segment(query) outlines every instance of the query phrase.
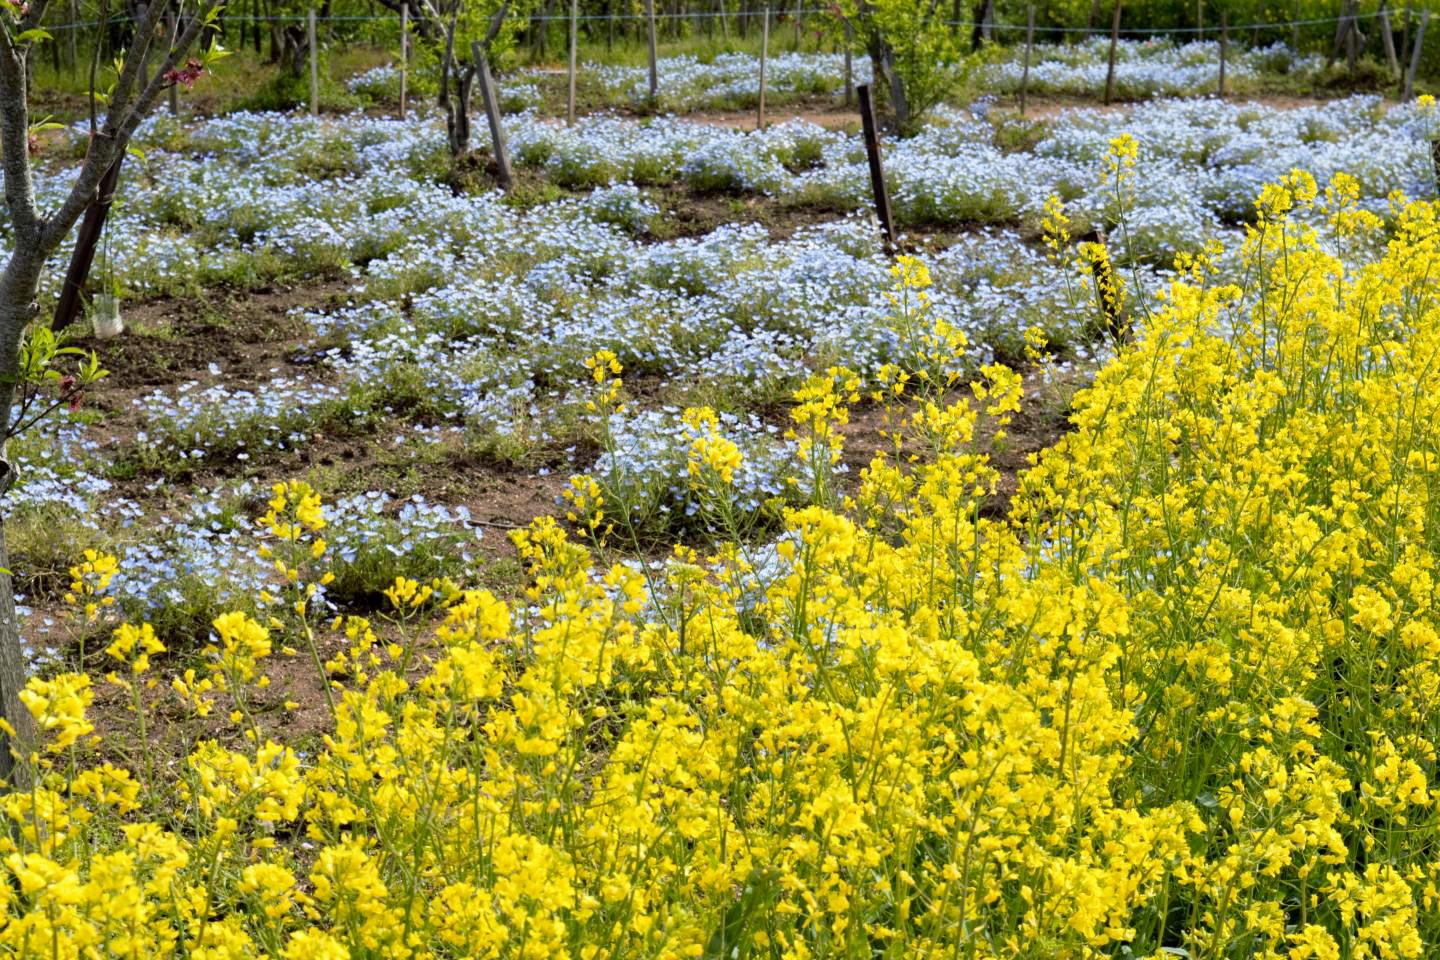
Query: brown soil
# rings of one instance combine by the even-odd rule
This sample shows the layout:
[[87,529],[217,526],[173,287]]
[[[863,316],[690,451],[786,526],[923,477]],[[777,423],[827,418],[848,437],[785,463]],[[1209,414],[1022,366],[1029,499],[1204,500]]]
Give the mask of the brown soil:
[[170,385],[193,380],[207,382],[218,378],[209,369],[215,364],[225,383],[252,382],[269,378],[274,367],[284,364],[310,338],[305,322],[290,314],[293,309],[332,307],[344,301],[351,284],[348,280],[296,285],[272,285],[252,291],[216,289],[194,298],[165,298],[121,307],[128,332],[113,340],[101,341],[88,336],[76,339],[75,345],[95,352],[109,373],[98,391],[106,397],[135,389]]
[[[994,424],[982,419],[978,447],[989,454],[990,464],[1001,475],[996,490],[985,506],[985,514],[998,517],[1007,515],[1021,476],[1040,452],[1052,446],[1069,431],[1068,410],[1043,381],[1038,371],[1029,371],[1023,377],[1024,392],[1020,411],[1014,415],[1001,443],[994,442]],[[888,434],[894,424],[909,414],[903,407],[893,418],[881,405],[868,404],[851,411],[849,424],[843,429],[845,444],[843,460],[854,483],[877,454],[893,455],[894,446]],[[958,388],[947,395],[949,403],[970,395],[967,388]]]
[[[76,345],[94,350],[109,373],[85,402],[107,414],[94,430],[103,444],[119,453],[145,425],[145,413],[132,401],[157,389],[191,381],[245,388],[283,373],[324,378],[324,369],[306,362],[315,345],[306,325],[290,312],[297,308],[324,308],[344,301],[350,285],[345,280],[269,287],[252,292],[220,290],[198,298],[162,299],[125,308],[126,332],[115,340],[78,339]],[[188,497],[187,490],[245,477],[269,480],[319,471],[333,488],[327,496],[378,488],[400,499],[418,493],[435,502],[467,506],[477,524],[503,532],[482,541],[484,554],[514,555],[503,530],[526,525],[537,516],[552,513],[568,472],[562,469],[544,477],[508,464],[479,461],[458,449],[437,451],[415,464],[402,463],[388,440],[406,431],[412,422],[399,410],[392,418],[362,425],[337,424],[334,432],[313,431],[308,442],[293,450],[254,450],[249,460],[208,464],[186,477],[184,485],[156,484],[152,475],[116,480],[116,493],[161,511]]]
[[[322,749],[319,738],[335,729],[329,703],[318,669],[303,637],[272,632],[273,652],[259,663],[259,672],[270,679],[267,688],[246,690],[246,705],[265,737],[298,749]],[[202,740],[213,739],[232,749],[243,747],[245,723],[230,720],[237,703],[228,693],[212,692],[213,709],[206,717],[197,717],[168,683],[193,666],[201,677],[206,675],[192,651],[165,653],[153,658],[149,677],[159,681],[141,692],[141,703],[146,712],[146,737],[152,762],[161,772],[178,764]],[[85,661],[86,670],[98,680],[90,716],[103,740],[102,758],[126,763],[138,772],[143,769],[143,755],[131,692],[98,679],[115,665],[93,646]],[[405,628],[383,616],[371,617],[372,628],[380,645],[413,643],[414,653],[405,675],[412,683],[425,675],[431,661],[441,652],[424,619]],[[322,660],[332,658],[346,649],[347,639],[320,626],[315,629],[316,647]],[[296,650],[291,654],[281,650],[286,643]],[[337,704],[341,694],[332,692]],[[344,683],[345,676],[331,678]]]
[[789,239],[800,229],[842,219],[849,212],[841,209],[791,203],[783,199],[748,193],[728,193],[695,190],[679,183],[652,189],[651,193],[664,209],[664,222],[656,240],[705,236],[723,225],[753,223],[763,225],[773,240]]
[[[832,130],[859,131],[861,120],[857,105],[845,106],[828,98],[818,101],[810,101],[766,107],[766,127],[772,127],[794,119],[807,122]],[[759,110],[710,111],[702,110],[685,114],[684,118],[690,122],[717,127],[741,130],[756,130]]]

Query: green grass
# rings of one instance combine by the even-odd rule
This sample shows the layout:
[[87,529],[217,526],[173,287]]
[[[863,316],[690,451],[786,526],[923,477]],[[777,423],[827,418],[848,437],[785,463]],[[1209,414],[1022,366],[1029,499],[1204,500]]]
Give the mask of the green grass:
[[[193,90],[179,92],[181,112],[227,113],[241,108],[248,102],[259,108],[280,108],[297,105],[308,97],[308,74],[298,80],[298,99],[293,104],[255,102],[282,81],[284,72],[279,65],[269,62],[267,54],[248,49],[233,51],[195,84]],[[42,48],[35,60],[33,87],[44,110],[60,118],[77,118],[85,113],[85,99],[89,90],[89,54],[82,46],[77,67],[56,70],[47,51]],[[360,72],[391,61],[394,55],[388,49],[364,43],[337,43],[326,46],[322,37],[322,108],[354,107],[343,83]],[[97,75],[97,86],[104,89],[114,78],[103,61]]]

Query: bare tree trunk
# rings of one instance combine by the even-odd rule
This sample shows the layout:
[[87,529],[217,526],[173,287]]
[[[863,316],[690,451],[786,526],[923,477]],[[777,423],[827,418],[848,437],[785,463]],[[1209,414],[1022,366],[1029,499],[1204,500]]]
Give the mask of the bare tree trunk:
[[[0,278],[0,439],[8,433],[19,375],[19,351],[23,332],[39,313],[37,295],[40,276],[48,253],[54,248],[46,242],[46,222],[38,218],[27,144],[29,123],[27,54],[14,47],[0,51],[0,160],[3,164],[5,201],[12,220],[13,247]],[[31,771],[26,764],[16,764],[15,756],[35,741],[33,719],[19,697],[25,682],[25,669],[8,556],[3,533],[4,505],[0,502],[0,715],[16,731],[17,744],[0,732],[0,791],[27,787]],[[13,485],[15,473],[0,445],[0,498]]]
[[74,69],[78,61],[78,54],[77,49],[79,26],[78,0],[69,0],[69,18],[73,24],[78,24],[68,31],[68,37],[69,57],[71,69]]
[[1108,104],[1112,102],[1116,62],[1119,28],[1121,20],[1122,0],[1114,0],[1108,57],[1106,79],[1104,93],[1104,103]]
[[[35,743],[35,729],[31,715],[19,697],[26,680],[26,671],[4,533],[4,519],[9,510],[0,502],[0,713],[16,732],[16,744],[5,733],[0,734],[0,792],[29,787],[32,772],[26,763],[17,764],[15,754],[26,752],[26,745]],[[26,234],[20,234],[13,252],[0,279],[0,383],[15,384],[18,374],[18,353],[21,333],[38,311],[34,299],[45,257],[35,243],[26,242]],[[11,422],[14,386],[0,386],[0,430]],[[0,448],[0,497],[4,496],[13,483],[15,475],[4,450]]]
[[1404,66],[1403,60],[1407,55],[1409,48],[1409,38],[1411,26],[1412,8],[1411,0],[1406,0],[1406,3],[1401,28],[1400,40],[1398,49],[1400,57],[1402,58],[1402,69]]
[[536,30],[536,40],[535,49],[537,57],[540,61],[546,60],[548,53],[549,18],[551,11],[551,5],[550,0],[546,0],[538,10],[534,22]]
[[470,103],[472,86],[475,76],[475,67],[471,65],[457,75],[455,95],[451,102],[451,109],[447,117],[447,131],[451,155],[459,158],[469,151],[471,138],[470,115]]
[[992,29],[994,5],[994,0],[983,0],[976,9],[975,20],[971,40],[972,49],[978,50],[983,43],[988,42],[992,39]]
[[[891,105],[894,112],[897,130],[902,131],[908,130],[911,118],[908,100],[903,81],[896,68],[894,51],[889,44],[881,41],[879,45],[881,49],[879,66],[883,67],[883,75],[888,79]],[[872,52],[872,63],[875,58]]]
[[[163,79],[197,38],[214,6],[203,2],[174,44],[160,56],[154,80],[139,84],[160,21],[170,0],[156,0],[137,22],[131,53],[118,69],[103,123],[93,123],[87,157],[60,203],[45,216],[37,209],[29,150],[29,44],[0,43],[0,162],[3,166],[4,198],[14,242],[0,277],[0,443],[10,434],[20,373],[19,354],[24,331],[39,313],[37,300],[40,275],[47,257],[59,247],[97,192],[99,184],[118,159],[141,121],[154,109],[163,90]],[[3,507],[0,503],[0,715],[15,731],[22,747],[34,743],[32,718],[19,698],[25,679],[25,667],[3,528]],[[9,790],[26,784],[27,769],[12,762],[13,743],[0,733],[0,774]],[[40,0],[17,17],[18,34],[37,28],[47,4]],[[0,497],[13,485],[14,471],[0,447]]]
[[458,6],[452,11],[450,20],[446,25],[445,51],[443,55],[441,85],[441,104],[446,111],[447,143],[452,159],[458,159],[470,150],[470,93],[475,71],[473,63],[462,69],[455,59],[454,48],[459,10]]

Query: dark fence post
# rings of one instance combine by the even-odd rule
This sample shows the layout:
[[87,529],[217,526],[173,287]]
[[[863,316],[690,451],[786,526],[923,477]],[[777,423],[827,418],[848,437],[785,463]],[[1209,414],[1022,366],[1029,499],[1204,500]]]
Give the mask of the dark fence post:
[[1409,65],[1405,78],[1402,100],[1407,101],[1412,98],[1414,83],[1423,47],[1424,36],[1430,14],[1429,8],[1422,10],[1420,20],[1416,32]]
[[770,14],[770,0],[766,0],[763,14],[761,48],[759,60],[758,93],[756,130],[760,131],[765,129],[767,66]]
[[1034,4],[1029,4],[1027,8],[1027,22],[1025,48],[1019,103],[1019,108],[1021,116],[1025,115],[1027,103],[1028,81],[1032,56],[1035,12]]
[[862,122],[876,211],[882,230],[887,255],[893,256],[895,252],[895,238],[888,194],[885,182],[874,110],[869,83],[857,86]]
[[1226,63],[1228,52],[1228,16],[1227,12],[1222,11],[1221,18],[1220,49],[1218,85],[1218,95],[1223,98],[1225,94],[1225,83]]

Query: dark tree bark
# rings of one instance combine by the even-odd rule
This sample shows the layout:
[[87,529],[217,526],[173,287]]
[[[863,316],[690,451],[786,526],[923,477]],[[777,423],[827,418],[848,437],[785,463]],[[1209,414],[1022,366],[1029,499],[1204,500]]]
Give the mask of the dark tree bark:
[[991,40],[994,15],[994,0],[983,0],[976,7],[974,25],[972,29],[971,42],[972,49],[978,50],[982,44]]
[[118,183],[124,155],[120,154],[99,183],[96,196],[86,209],[52,321],[52,327],[57,330],[63,329],[78,319],[81,295],[91,269]]

